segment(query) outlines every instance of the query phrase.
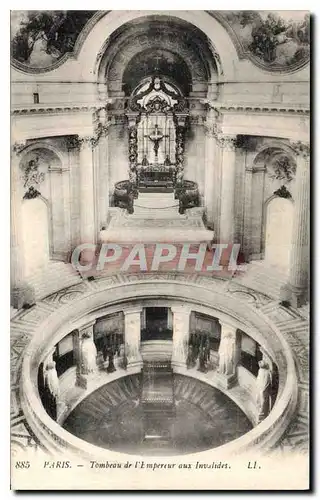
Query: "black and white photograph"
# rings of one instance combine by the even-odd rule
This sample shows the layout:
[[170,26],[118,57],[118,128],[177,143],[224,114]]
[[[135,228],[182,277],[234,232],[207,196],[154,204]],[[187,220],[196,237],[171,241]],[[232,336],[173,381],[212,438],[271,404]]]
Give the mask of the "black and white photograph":
[[310,11],[298,10],[10,10],[11,147],[10,216],[10,312],[11,488],[15,490],[308,490],[310,486],[309,414],[310,196]]

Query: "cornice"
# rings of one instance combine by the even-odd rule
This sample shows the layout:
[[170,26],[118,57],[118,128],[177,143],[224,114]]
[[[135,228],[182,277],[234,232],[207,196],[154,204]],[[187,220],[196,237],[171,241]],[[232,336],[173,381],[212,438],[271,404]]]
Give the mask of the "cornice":
[[112,99],[108,99],[103,102],[99,102],[88,104],[69,104],[47,105],[32,105],[22,106],[16,107],[11,110],[11,114],[15,115],[36,114],[54,114],[58,113],[81,112],[97,112],[106,107],[106,105],[110,104],[114,101]]
[[[309,115],[310,111],[309,107],[287,105],[275,103],[266,104],[232,103],[226,103],[215,101],[211,101],[207,99],[201,99],[200,102],[209,108],[221,113],[226,112],[242,112],[285,113],[304,115]],[[47,105],[32,105],[20,106],[12,109],[11,114],[15,115],[38,114],[44,115],[49,114],[76,112],[96,112],[104,109],[106,105],[112,104],[115,100],[111,99],[107,99],[106,101],[87,104],[71,104]]]
[[206,99],[199,101],[210,109],[213,109],[220,112],[236,111],[273,113],[275,112],[280,113],[287,113],[304,114],[309,115],[310,111],[309,107],[286,105],[280,103],[260,104],[252,103],[254,104],[244,103],[226,103],[215,101],[211,101]]

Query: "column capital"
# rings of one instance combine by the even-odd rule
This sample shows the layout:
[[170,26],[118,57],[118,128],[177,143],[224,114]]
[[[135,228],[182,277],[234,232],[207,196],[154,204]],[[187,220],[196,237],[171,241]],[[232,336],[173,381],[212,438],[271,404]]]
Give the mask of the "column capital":
[[292,149],[293,149],[297,156],[300,156],[306,159],[308,159],[310,156],[310,144],[305,142],[299,141],[293,142],[295,141],[290,141],[290,145]]
[[235,150],[237,143],[237,136],[235,135],[231,135],[219,134],[218,137],[219,144],[221,148],[227,151],[235,151]]
[[222,133],[221,128],[217,122],[211,120],[206,119],[204,123],[205,131],[206,136],[209,137],[218,139],[220,134]]
[[67,136],[65,140],[68,151],[74,150],[75,149],[79,149],[80,146],[79,137],[74,135],[70,135],[72,136]]
[[12,152],[16,154],[16,155],[20,155],[22,151],[26,148],[26,141],[17,141],[12,144]]
[[79,136],[79,144],[80,150],[82,147],[89,146],[92,150],[97,145],[98,141],[98,137],[94,134],[93,135]]

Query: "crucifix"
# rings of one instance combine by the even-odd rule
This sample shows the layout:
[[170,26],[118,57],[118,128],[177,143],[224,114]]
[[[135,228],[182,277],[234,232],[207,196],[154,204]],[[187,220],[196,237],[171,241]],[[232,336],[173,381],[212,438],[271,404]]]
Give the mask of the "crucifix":
[[154,131],[147,137],[154,143],[155,163],[158,163],[158,152],[161,140],[165,137],[159,129],[157,124],[155,124],[155,126]]

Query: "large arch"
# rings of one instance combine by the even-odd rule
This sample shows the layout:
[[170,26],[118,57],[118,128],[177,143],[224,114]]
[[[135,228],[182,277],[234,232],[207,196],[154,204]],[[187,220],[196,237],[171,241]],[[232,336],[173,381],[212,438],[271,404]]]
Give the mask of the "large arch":
[[235,75],[234,62],[239,60],[237,51],[226,29],[213,17],[205,11],[153,11],[112,11],[105,14],[97,20],[87,35],[80,50],[78,58],[78,63],[83,69],[83,79],[92,79],[93,74],[97,76],[97,71],[106,49],[109,43],[108,39],[114,32],[124,24],[143,17],[154,16],[171,16],[172,20],[176,19],[180,19],[189,23],[195,26],[207,36],[215,53],[219,55],[224,78],[232,80]]
[[95,70],[98,74],[98,80],[101,84],[106,80],[116,82],[121,85],[126,68],[134,58],[144,51],[158,51],[164,49],[178,58],[182,58],[187,67],[194,85],[198,82],[205,82],[216,79],[219,63],[217,55],[212,53],[209,41],[200,30],[193,25],[176,18],[173,20],[164,15],[160,21],[159,16],[144,17],[122,26],[112,34],[106,45],[106,49],[101,61],[97,61],[98,66]]

